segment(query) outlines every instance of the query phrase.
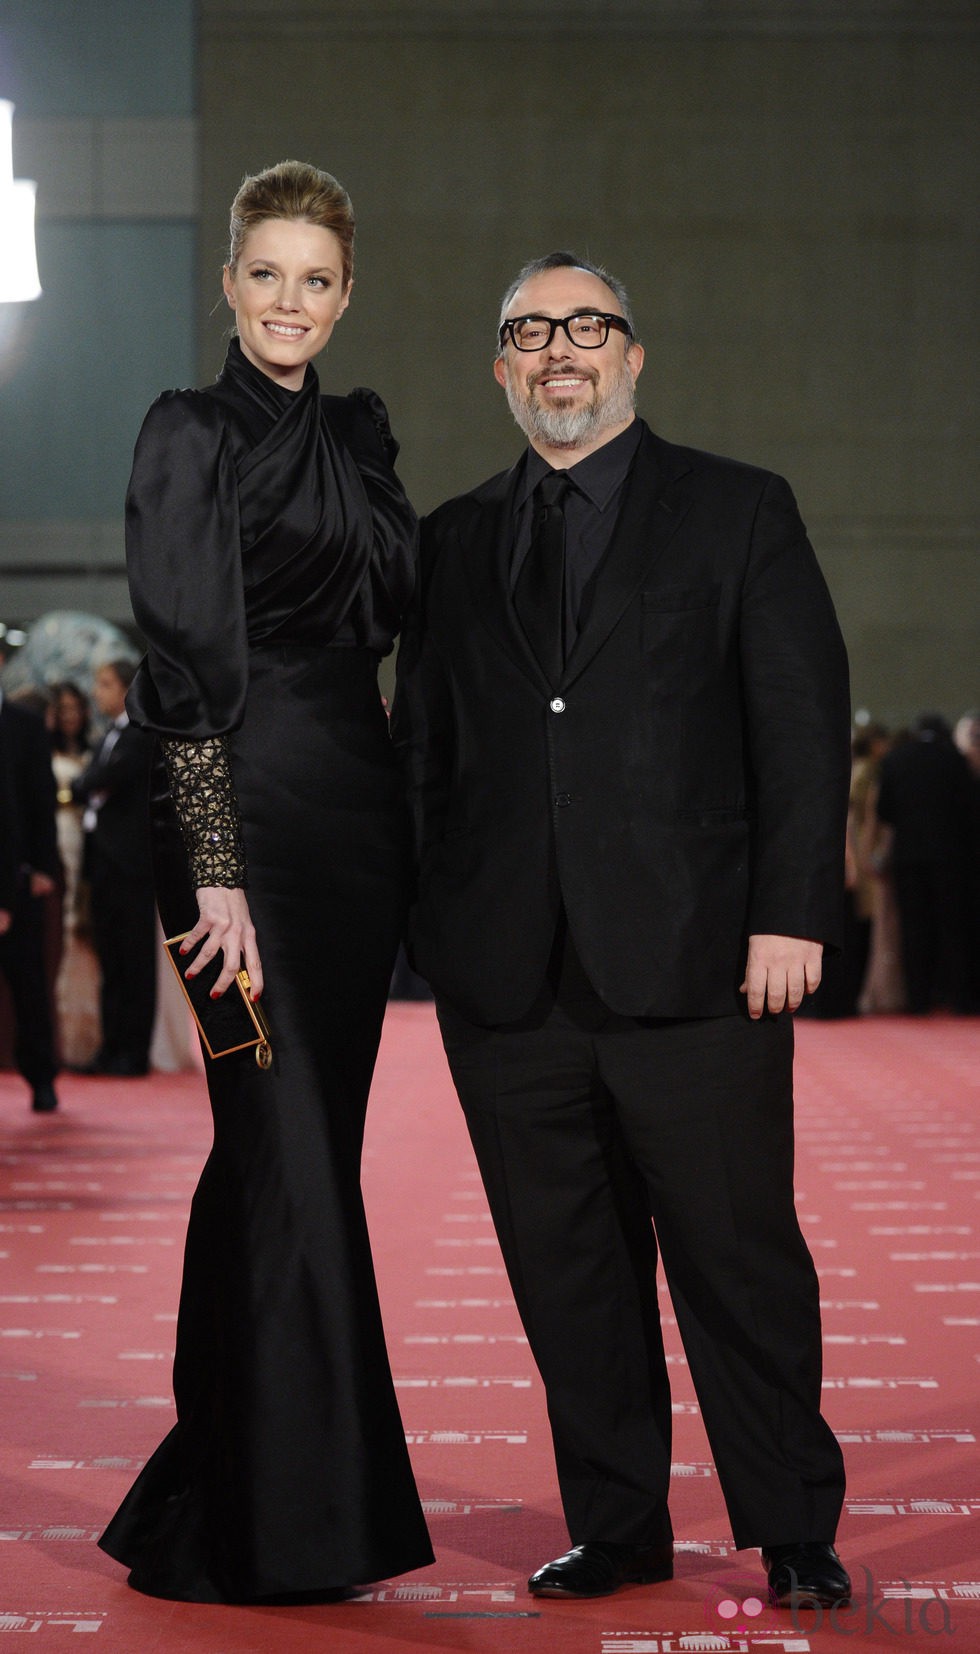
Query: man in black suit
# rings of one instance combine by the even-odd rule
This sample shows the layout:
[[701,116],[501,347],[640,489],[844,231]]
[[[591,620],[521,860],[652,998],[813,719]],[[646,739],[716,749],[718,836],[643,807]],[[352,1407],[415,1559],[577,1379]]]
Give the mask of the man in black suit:
[[644,361],[621,284],[588,261],[557,253],[526,267],[505,297],[494,373],[531,445],[514,468],[438,509],[423,526],[419,597],[401,647],[393,726],[408,767],[420,858],[413,963],[432,983],[446,1046],[522,1319],[545,1383],[571,1551],[530,1577],[535,1596],[598,1597],[628,1582],[670,1578],[670,1400],[654,1279],[658,1243],[738,1547],[761,1546],[774,1602],[846,1600],[850,1584],[832,1544],[845,1487],[840,1447],[820,1414],[821,1344],[817,1278],[793,1208],[792,1016],[819,980],[823,945],[839,942],[849,768],[847,664],[832,605],[789,488],[779,476],[663,442],[634,416],[633,385]]
[[39,717],[11,702],[0,689],[0,965],[9,983],[16,1025],[15,1062],[32,1091],[32,1108],[38,1113],[55,1111],[58,1101],[53,1082],[57,1071],[52,1004],[45,966],[44,899],[55,890],[59,869],[55,821],[56,791],[47,734]]
[[101,713],[111,722],[91,765],[73,785],[74,796],[85,804],[85,868],[91,888],[93,934],[102,976],[101,993],[102,1045],[88,1071],[118,1076],[146,1075],[156,1002],[157,930],[151,871],[148,806],[152,742],[144,732],[129,722],[124,700],[135,669],[127,659],[101,665],[94,675],[94,698]]
[[921,1016],[942,1005],[963,1015],[973,1011],[970,923],[972,892],[971,841],[974,828],[974,802],[969,765],[954,743],[950,726],[940,714],[924,713],[917,719],[910,739],[897,742],[882,759],[876,808],[878,818],[892,828],[893,842],[889,861],[898,909],[904,975],[910,1013]]

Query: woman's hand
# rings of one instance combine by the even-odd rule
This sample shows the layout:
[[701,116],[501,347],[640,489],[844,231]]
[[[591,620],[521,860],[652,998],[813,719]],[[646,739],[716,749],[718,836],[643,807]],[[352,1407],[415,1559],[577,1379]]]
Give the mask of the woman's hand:
[[240,888],[202,887],[196,891],[199,908],[199,920],[181,945],[180,954],[188,953],[201,938],[206,939],[186,975],[193,978],[219,951],[223,951],[224,965],[211,993],[212,998],[221,997],[231,984],[240,968],[243,954],[251,985],[251,997],[253,1001],[260,997],[264,983],[254,927],[252,923],[244,890]]

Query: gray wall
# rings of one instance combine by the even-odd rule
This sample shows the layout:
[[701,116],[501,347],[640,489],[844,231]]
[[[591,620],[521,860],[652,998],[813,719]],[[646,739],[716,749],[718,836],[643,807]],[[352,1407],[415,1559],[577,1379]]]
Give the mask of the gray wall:
[[[837,599],[852,653],[855,704],[896,720],[934,703],[952,715],[979,698],[976,405],[978,11],[975,5],[893,0],[509,0],[291,0],[202,0],[202,318],[216,291],[228,200],[242,173],[292,153],[329,167],[350,187],[360,219],[355,297],[320,372],[331,389],[373,383],[388,400],[403,447],[403,473],[421,509],[510,462],[519,444],[489,370],[500,291],[526,257],[567,243],[610,264],[632,287],[648,351],[640,406],[665,436],[775,467],[792,479]],[[221,355],[216,327],[201,363],[210,372]]]
[[26,617],[85,588],[115,617],[126,610],[120,581],[7,577],[27,559],[118,568],[124,479],[140,414],[160,387],[208,378],[222,359],[227,311],[216,311],[229,200],[243,173],[291,153],[332,168],[351,189],[360,216],[355,297],[320,368],[327,389],[373,383],[388,400],[403,447],[403,473],[421,509],[510,462],[520,445],[489,372],[499,291],[526,256],[567,243],[607,262],[631,285],[648,352],[640,408],[664,435],[778,468],[791,477],[835,594],[852,654],[855,704],[898,722],[928,704],[952,714],[980,700],[977,532],[978,12],[968,0],[384,0],[199,0],[196,98],[192,0],[6,0],[0,42],[0,94],[14,97],[17,172],[38,177],[43,300],[32,309],[30,347],[0,385],[0,618]]

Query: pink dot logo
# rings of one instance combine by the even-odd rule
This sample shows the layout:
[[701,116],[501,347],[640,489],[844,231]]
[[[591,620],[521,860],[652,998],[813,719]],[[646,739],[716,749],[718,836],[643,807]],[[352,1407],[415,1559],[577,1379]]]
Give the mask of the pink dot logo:
[[749,1596],[740,1604],[729,1598],[723,1599],[717,1606],[718,1615],[726,1620],[732,1620],[741,1612],[748,1618],[755,1618],[763,1612],[764,1606],[763,1602],[756,1596]]

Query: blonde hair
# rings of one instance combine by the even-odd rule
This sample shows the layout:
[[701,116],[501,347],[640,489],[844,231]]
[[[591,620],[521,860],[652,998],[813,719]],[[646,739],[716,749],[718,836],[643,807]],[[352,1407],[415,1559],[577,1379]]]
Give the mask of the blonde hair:
[[342,255],[342,280],[345,291],[352,279],[355,224],[353,208],[348,192],[332,175],[309,164],[291,160],[285,160],[256,174],[245,177],[232,203],[230,221],[229,269],[234,273],[246,237],[259,223],[271,219],[304,220],[333,232],[338,238]]

